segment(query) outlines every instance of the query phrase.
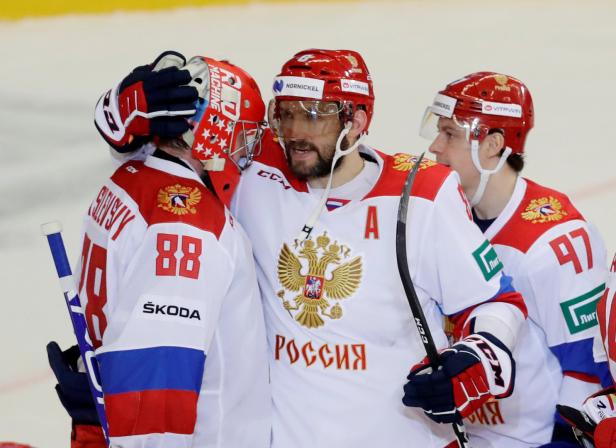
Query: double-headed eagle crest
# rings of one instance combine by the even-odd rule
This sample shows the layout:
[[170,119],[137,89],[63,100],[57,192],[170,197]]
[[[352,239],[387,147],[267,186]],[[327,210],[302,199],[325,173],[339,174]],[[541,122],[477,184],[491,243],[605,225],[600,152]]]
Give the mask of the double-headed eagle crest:
[[196,205],[200,202],[202,195],[197,187],[191,187],[183,186],[179,184],[165,187],[160,189],[157,196],[158,206],[164,210],[180,216],[188,213],[195,214],[196,212]]
[[496,90],[504,91],[509,92],[511,91],[511,87],[508,84],[509,78],[505,75],[499,74],[495,74],[494,78],[497,84],[495,87]]
[[555,198],[551,196],[531,200],[523,213],[522,211],[522,218],[533,223],[542,223],[562,220],[561,219],[568,214],[563,208],[561,203]]
[[[393,155],[394,160],[394,164],[393,168],[399,171],[410,171],[418,160],[418,157],[411,154],[403,153],[397,153]],[[424,157],[419,168],[421,171],[437,164],[435,162]]]
[[[324,324],[323,315],[333,319],[338,319],[342,317],[342,309],[339,303],[330,304],[330,300],[339,300],[347,298],[353,295],[359,287],[362,273],[362,266],[361,257],[357,256],[345,262],[342,260],[349,258],[350,249],[343,245],[331,241],[326,232],[316,238],[316,244],[311,238],[300,242],[296,240],[294,245],[298,252],[297,256],[285,242],[278,257],[278,278],[284,289],[278,292],[278,297],[282,300],[284,308],[292,315],[292,311],[299,310],[294,319],[307,328],[318,328]],[[285,290],[299,292],[293,299],[294,305],[285,299]]]

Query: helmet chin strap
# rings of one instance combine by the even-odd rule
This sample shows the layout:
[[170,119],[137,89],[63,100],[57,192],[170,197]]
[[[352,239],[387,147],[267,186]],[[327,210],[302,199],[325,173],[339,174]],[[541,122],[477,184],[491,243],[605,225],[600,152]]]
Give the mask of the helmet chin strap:
[[331,187],[333,179],[334,170],[338,160],[354,151],[361,143],[366,135],[362,134],[355,143],[345,150],[341,150],[341,145],[344,138],[349,132],[352,126],[352,122],[347,122],[337,139],[335,153],[331,165],[328,181],[319,202],[304,225],[298,237],[299,240],[304,240],[308,238],[322,211],[327,201]]
[[512,152],[511,148],[506,147],[495,168],[491,170],[484,169],[481,165],[479,158],[479,142],[477,139],[471,140],[471,155],[473,163],[480,174],[480,181],[474,195],[469,201],[472,208],[480,202],[485,192],[487,184],[491,175],[497,173],[504,165],[507,158]]

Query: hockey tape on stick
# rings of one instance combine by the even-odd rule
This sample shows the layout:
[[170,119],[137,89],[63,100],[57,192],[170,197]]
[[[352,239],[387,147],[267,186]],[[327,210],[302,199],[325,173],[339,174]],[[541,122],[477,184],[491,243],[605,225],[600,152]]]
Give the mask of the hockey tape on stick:
[[[404,289],[411,311],[411,319],[414,323],[416,327],[433,370],[437,367],[439,360],[438,352],[426,319],[417,296],[408,266],[407,248],[406,239],[408,208],[411,189],[425,153],[422,153],[416,161],[405,182],[399,203],[396,230],[396,253],[397,265]],[[470,448],[470,446],[462,420],[460,419],[452,424],[459,448]]]
[[93,346],[87,331],[86,321],[68,259],[61,233],[62,228],[60,223],[56,221],[47,223],[41,225],[42,232],[47,238],[60,283],[83,362],[85,366],[90,388],[107,445],[109,447],[108,426],[105,412],[102,388],[100,384],[100,376]]

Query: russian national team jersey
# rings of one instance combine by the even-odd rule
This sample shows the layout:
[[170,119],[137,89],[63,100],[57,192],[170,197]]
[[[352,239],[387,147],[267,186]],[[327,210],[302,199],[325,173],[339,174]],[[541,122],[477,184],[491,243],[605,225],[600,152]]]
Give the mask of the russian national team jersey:
[[485,232],[494,247],[508,274],[512,276],[514,288],[522,294],[528,308],[528,323],[522,327],[513,355],[516,361],[516,382],[512,397],[487,403],[465,421],[474,447],[534,447],[550,441],[553,429],[555,408],[556,403],[578,407],[588,395],[598,390],[597,375],[606,372],[605,364],[596,364],[593,358],[593,336],[598,332],[596,310],[597,303],[605,289],[606,270],[605,265],[606,253],[602,240],[593,226],[587,223],[565,195],[519,177],[512,196],[506,207]]
[[607,355],[612,380],[616,385],[616,253],[612,262],[606,289],[603,296],[598,304],[597,313],[601,331],[600,335],[600,339],[604,348]]
[[[305,240],[297,239],[300,231],[319,200],[321,192],[311,194],[306,183],[300,182],[289,173],[282,149],[270,144],[243,174],[235,195],[232,208],[252,241],[265,314],[268,340],[271,356],[271,379],[274,411],[272,448],[371,448],[442,447],[454,440],[451,425],[438,425],[426,417],[421,409],[405,407],[402,403],[403,387],[410,367],[424,358],[425,352],[414,324],[396,265],[395,233],[398,204],[404,182],[416,159],[407,154],[387,155],[363,146],[359,149],[378,163],[380,175],[372,190],[361,200],[337,199],[335,207],[324,208],[309,238]],[[479,303],[499,296],[510,289],[494,250],[471,220],[456,173],[425,159],[417,174],[410,201],[407,229],[409,267],[420,301],[438,347],[447,347],[447,339],[442,328],[443,314],[455,315]]]
[[82,257],[76,272],[89,331],[99,364],[112,446],[133,447],[269,447],[271,423],[271,398],[268,381],[267,351],[263,317],[249,243],[243,231],[192,170],[165,154],[156,154],[143,161],[129,162],[120,167],[101,189],[85,217]]

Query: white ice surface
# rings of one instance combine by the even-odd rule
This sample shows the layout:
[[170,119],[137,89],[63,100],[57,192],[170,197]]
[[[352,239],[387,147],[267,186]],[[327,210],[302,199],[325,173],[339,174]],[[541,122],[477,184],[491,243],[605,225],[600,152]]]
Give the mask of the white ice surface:
[[616,101],[616,3],[612,1],[504,1],[468,0],[430,2],[426,1],[331,4],[269,5],[188,9],[165,12],[28,20],[0,25],[0,312],[0,440],[18,440],[41,448],[68,446],[69,422],[55,396],[51,374],[47,366],[45,344],[53,338],[65,347],[74,342],[48,249],[38,227],[44,222],[60,218],[71,259],[75,261],[80,251],[78,236],[81,216],[102,181],[113,170],[108,155],[92,124],[92,109],[98,96],[136,65],[150,61],[163,49],[178,49],[187,55],[198,54],[229,58],[253,73],[268,98],[272,79],[283,62],[300,49],[315,47],[359,49],[371,69],[377,97],[375,115],[368,143],[387,152],[424,150],[428,145],[417,136],[418,122],[435,92],[448,81],[476,70],[493,70],[515,75],[527,83],[535,99],[536,125],[527,142],[528,177],[570,194],[582,212],[599,226],[611,253],[616,249],[616,173],[616,141],[613,136]]

